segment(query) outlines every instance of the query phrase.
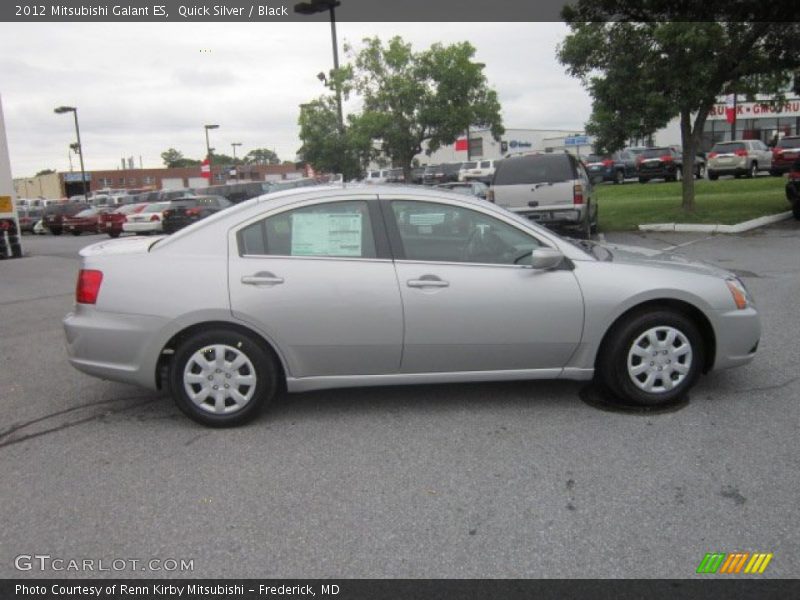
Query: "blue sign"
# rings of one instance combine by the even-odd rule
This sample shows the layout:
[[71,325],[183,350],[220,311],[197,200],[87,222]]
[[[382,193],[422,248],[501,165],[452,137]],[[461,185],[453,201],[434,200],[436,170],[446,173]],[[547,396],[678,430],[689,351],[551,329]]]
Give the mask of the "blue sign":
[[578,135],[574,136],[569,136],[565,138],[565,146],[576,146],[587,145],[589,144],[589,140],[588,136],[582,135]]
[[532,142],[522,141],[513,140],[509,142],[509,147],[512,148],[527,148],[532,147]]
[[[75,173],[69,172],[71,173],[63,173],[63,182],[68,183],[81,182],[81,173]],[[91,183],[91,174],[86,172],[86,181]]]

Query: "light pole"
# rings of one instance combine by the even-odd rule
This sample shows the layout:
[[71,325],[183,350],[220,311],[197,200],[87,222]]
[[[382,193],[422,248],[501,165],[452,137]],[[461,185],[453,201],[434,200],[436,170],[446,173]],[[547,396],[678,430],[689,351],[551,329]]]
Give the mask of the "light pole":
[[[338,54],[338,47],[336,31],[335,8],[342,3],[338,0],[309,0],[311,1],[297,3],[294,7],[294,12],[305,15],[311,15],[329,10],[331,29],[333,54],[334,70],[338,71],[339,67]],[[335,86],[339,126],[340,130],[344,129],[341,89],[337,78]]]
[[231,144],[233,151],[233,155],[234,163],[235,165],[236,155],[236,147],[240,146],[243,144],[241,143],[235,142]]
[[63,114],[69,112],[73,112],[76,131],[77,141],[76,149],[79,155],[80,161],[82,186],[85,203],[88,203],[88,191],[87,187],[83,155],[76,107],[61,106],[54,109],[55,114]]

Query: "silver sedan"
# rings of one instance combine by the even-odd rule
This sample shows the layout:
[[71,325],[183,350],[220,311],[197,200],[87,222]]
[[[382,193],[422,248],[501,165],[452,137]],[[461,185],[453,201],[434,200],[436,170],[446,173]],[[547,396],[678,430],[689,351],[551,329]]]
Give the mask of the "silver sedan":
[[69,360],[79,370],[98,377],[170,391],[181,411],[208,426],[236,425],[253,418],[283,387],[292,392],[339,387],[556,378],[596,381],[621,402],[653,406],[683,397],[703,372],[746,364],[753,359],[761,335],[757,313],[746,287],[730,272],[673,256],[568,240],[495,205],[454,193],[417,187],[312,187],[259,197],[219,212],[168,237],[111,239],[83,249],[74,310],[64,320]]

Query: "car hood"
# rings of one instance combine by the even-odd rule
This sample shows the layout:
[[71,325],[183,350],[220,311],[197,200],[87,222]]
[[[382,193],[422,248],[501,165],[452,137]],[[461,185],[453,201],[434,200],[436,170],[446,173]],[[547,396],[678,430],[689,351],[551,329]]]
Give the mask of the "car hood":
[[80,250],[80,256],[85,257],[104,255],[139,254],[146,254],[152,246],[166,236],[158,236],[156,237],[129,237],[118,239],[112,239],[87,246]]
[[611,260],[616,263],[633,264],[644,264],[650,266],[724,278],[735,276],[731,272],[709,263],[698,261],[677,253],[667,252],[641,247],[607,243],[597,244],[611,253]]

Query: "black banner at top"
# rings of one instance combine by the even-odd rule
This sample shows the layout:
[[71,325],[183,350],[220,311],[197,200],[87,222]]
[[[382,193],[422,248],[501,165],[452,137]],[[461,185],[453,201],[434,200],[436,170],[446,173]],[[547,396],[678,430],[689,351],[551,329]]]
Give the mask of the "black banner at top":
[[[0,21],[5,22],[300,22],[328,20],[332,4],[336,20],[351,22],[551,22],[563,20],[562,13],[565,6],[576,4],[578,0],[163,0],[5,0],[0,5]],[[703,2],[691,0],[581,0],[604,17],[617,14],[612,20],[648,21],[678,20],[697,21],[778,21],[795,20],[797,12],[793,0],[707,0]]]

